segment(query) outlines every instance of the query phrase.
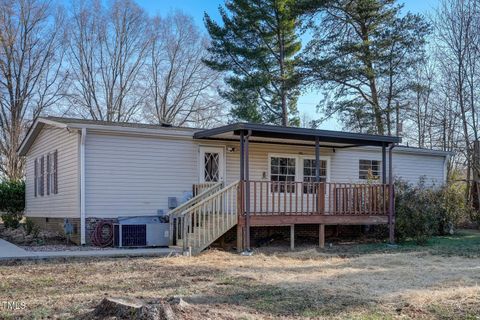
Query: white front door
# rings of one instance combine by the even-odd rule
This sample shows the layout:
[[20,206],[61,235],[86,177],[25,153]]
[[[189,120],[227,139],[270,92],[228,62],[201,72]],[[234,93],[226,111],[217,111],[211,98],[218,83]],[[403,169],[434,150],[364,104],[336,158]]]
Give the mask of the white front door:
[[199,171],[200,175],[200,183],[209,182],[216,182],[224,180],[224,148],[220,147],[210,147],[200,146],[200,157],[199,161],[200,165]]

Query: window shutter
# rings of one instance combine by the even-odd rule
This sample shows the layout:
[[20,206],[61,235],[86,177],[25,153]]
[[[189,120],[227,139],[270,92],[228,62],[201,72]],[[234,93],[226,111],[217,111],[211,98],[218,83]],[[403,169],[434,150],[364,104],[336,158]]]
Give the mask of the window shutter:
[[51,153],[47,154],[47,165],[46,163],[47,172],[46,177],[47,189],[46,191],[47,195],[50,195],[51,183]]
[[43,196],[44,196],[45,174],[45,161],[44,156],[42,156],[40,162],[40,195]]
[[53,192],[54,194],[58,194],[58,152],[56,149],[53,155]]
[[34,163],[34,196],[37,197],[38,187],[38,160],[39,159],[35,158]]

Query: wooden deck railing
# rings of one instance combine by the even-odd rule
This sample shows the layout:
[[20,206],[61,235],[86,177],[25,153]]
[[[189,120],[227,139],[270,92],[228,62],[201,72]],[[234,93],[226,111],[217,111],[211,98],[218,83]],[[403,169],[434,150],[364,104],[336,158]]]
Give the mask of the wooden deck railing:
[[317,214],[338,215],[388,215],[389,184],[366,184],[311,182],[285,182],[263,181],[244,181],[243,184],[249,184],[250,190],[250,211],[251,215],[313,215]]

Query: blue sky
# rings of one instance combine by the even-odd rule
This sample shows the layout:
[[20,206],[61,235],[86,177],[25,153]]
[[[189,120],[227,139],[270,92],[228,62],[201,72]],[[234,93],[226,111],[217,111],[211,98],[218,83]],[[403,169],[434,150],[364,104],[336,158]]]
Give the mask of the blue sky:
[[[203,20],[205,11],[215,20],[219,21],[218,7],[224,3],[224,0],[140,0],[135,1],[146,10],[151,15],[159,14],[163,16],[175,10],[180,10],[192,16],[200,27],[204,29]],[[316,106],[321,98],[316,92],[306,92],[299,98],[298,105],[300,113],[304,113],[313,119],[320,117],[316,112]],[[433,12],[438,3],[438,0],[405,0],[399,2],[404,4],[404,10],[427,15]],[[330,119],[322,124],[320,128],[338,130],[342,128],[336,119]],[[68,0],[63,1],[68,2]]]
[[[137,0],[137,3],[144,8],[151,14],[153,15],[157,13],[163,15],[171,11],[179,9],[193,16],[198,24],[203,26],[203,16],[205,11],[214,18],[218,18],[218,7],[225,2],[222,0],[174,0],[176,1],[168,0]],[[436,7],[437,0],[407,0],[398,2],[404,2],[406,10],[419,13],[426,13]]]
[[[158,14],[163,15],[175,10],[181,10],[193,16],[197,24],[203,28],[203,18],[205,11],[213,18],[219,21],[218,7],[224,3],[224,0],[178,0],[174,1],[168,0],[137,0],[137,3],[146,9],[151,15]],[[300,113],[304,113],[313,119],[320,117],[316,112],[316,106],[321,98],[316,92],[306,92],[299,99],[298,106]],[[438,2],[437,0],[404,0],[404,10],[427,15],[434,10]],[[326,121],[320,127],[326,129],[338,130],[342,129],[337,120],[333,118]]]

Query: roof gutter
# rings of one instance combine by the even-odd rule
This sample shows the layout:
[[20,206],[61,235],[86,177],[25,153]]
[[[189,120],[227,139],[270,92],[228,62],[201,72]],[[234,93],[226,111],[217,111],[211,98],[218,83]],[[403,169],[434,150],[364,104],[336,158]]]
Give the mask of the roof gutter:
[[[68,128],[77,129],[86,129],[111,133],[132,134],[139,134],[144,135],[159,136],[169,138],[183,138],[192,139],[193,137],[194,130],[185,130],[168,128],[162,129],[140,128],[117,126],[102,125],[76,124],[67,124]],[[173,130],[176,133],[172,133]]]
[[389,240],[390,244],[394,244],[395,240],[394,234],[395,216],[395,204],[394,206],[395,198],[394,192],[393,169],[393,150],[396,145],[392,142],[389,146],[389,180],[388,184],[389,196],[388,220],[389,226]]

